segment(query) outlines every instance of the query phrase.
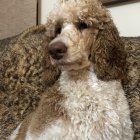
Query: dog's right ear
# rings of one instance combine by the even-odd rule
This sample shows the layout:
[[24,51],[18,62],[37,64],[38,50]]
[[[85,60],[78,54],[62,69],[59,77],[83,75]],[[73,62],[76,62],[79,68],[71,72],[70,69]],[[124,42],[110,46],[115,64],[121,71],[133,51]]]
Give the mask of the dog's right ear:
[[92,48],[91,55],[92,60],[94,65],[94,68],[98,78],[102,79],[103,80],[108,80],[119,79],[123,78],[125,74],[125,70],[126,56],[124,49],[124,45],[114,24],[112,21],[110,21],[103,24],[101,29],[99,29],[98,34],[96,38],[95,42]]

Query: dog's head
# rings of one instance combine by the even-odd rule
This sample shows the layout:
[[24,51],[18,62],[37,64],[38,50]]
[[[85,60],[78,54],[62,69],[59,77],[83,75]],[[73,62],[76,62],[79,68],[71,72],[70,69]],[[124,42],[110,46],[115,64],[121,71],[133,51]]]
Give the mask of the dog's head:
[[105,8],[101,4],[101,3],[96,0],[68,0],[70,1],[65,1],[60,4],[57,8],[53,10],[48,19],[47,25],[47,35],[50,39],[50,43],[48,49],[49,53],[51,57],[52,63],[58,65],[61,69],[70,70],[74,70],[81,69],[88,66],[92,64],[97,75],[101,79],[106,80],[122,78],[124,74],[125,66],[125,58],[126,56],[124,52],[124,44],[123,44],[116,28],[109,14]]

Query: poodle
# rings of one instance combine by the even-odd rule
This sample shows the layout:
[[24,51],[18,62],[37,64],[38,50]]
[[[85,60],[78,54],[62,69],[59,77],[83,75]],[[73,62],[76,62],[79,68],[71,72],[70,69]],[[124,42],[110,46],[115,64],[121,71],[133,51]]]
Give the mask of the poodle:
[[42,96],[42,98],[37,109],[26,118],[16,129],[11,136],[10,140],[133,140],[133,135],[132,124],[130,118],[130,113],[128,104],[120,81],[124,78],[125,74],[126,55],[124,49],[124,45],[112,20],[108,12],[98,0],[69,0],[67,1],[62,1],[60,5],[58,5],[57,9],[53,10],[48,18],[46,35],[49,40],[48,50],[52,64],[61,70],[61,75],[54,85],[50,86]]

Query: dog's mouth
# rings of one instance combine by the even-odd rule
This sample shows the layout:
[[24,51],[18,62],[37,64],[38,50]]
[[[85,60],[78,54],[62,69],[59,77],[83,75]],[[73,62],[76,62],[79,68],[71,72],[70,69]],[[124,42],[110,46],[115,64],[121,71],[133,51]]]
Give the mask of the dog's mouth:
[[61,63],[56,64],[62,66],[67,66],[74,65],[74,63],[66,62],[61,62],[63,63],[59,62]]
[[72,61],[60,60],[56,60],[52,58],[51,57],[51,61],[52,65],[58,66],[61,70],[77,70],[81,69],[90,65],[90,64],[89,60],[87,63],[87,61],[83,61],[85,60],[81,58],[81,59],[74,60]]
[[61,60],[56,60],[52,58],[51,57],[51,62],[53,65],[62,66],[69,66],[74,65],[78,62],[76,61],[69,62]]

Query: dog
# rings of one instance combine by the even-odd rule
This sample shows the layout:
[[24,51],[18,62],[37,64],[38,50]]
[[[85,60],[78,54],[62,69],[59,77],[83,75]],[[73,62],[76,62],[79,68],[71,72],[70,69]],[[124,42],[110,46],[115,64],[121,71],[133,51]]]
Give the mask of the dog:
[[43,95],[39,105],[35,112],[31,113],[16,129],[11,136],[10,140],[132,140],[133,136],[132,123],[130,119],[130,113],[128,104],[124,92],[122,88],[121,81],[125,75],[126,55],[124,49],[124,45],[114,24],[109,13],[98,0],[71,0],[69,1],[64,1],[59,5],[57,9],[53,10],[49,17],[46,25],[47,27],[46,35],[49,40],[48,52],[49,52],[51,63],[61,70],[61,75],[54,85],[50,86]]

